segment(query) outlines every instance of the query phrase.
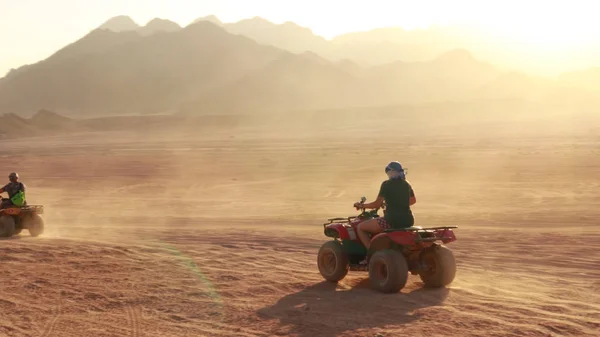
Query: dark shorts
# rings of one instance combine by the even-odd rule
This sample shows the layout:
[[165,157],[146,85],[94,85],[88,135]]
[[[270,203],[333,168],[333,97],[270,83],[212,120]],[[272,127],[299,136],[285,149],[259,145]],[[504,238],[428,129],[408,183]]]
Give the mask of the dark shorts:
[[384,217],[379,217],[378,219],[377,217],[377,222],[380,228],[383,230],[391,229],[391,227],[387,222]]

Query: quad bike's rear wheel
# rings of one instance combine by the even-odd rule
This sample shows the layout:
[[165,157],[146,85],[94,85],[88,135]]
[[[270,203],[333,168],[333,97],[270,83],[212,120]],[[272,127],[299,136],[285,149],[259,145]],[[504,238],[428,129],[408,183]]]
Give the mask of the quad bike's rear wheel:
[[35,214],[26,220],[26,222],[25,227],[28,228],[29,232],[32,237],[36,237],[42,234],[43,234],[45,225],[43,219],[40,215],[36,214]]
[[343,252],[341,244],[337,241],[328,241],[322,245],[318,253],[317,261],[319,270],[324,279],[331,282],[337,282],[343,279],[347,275],[349,268],[349,263],[346,254]]
[[14,220],[11,216],[3,215],[1,216],[0,217],[0,237],[10,237],[14,235],[15,231],[15,222]]
[[427,287],[442,287],[448,285],[454,280],[456,272],[456,265],[454,256],[451,250],[444,246],[436,245],[424,251],[421,255],[421,260],[424,270],[419,273],[421,279]]
[[376,290],[385,293],[394,293],[400,291],[406,285],[408,278],[408,267],[405,257],[399,252],[392,249],[386,249],[375,252],[372,256],[369,262],[369,275],[371,287]]

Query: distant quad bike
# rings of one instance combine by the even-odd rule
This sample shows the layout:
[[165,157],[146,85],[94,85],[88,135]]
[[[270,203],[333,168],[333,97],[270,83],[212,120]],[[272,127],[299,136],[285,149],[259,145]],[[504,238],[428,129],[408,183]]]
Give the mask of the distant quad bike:
[[[456,267],[454,255],[447,247],[438,243],[446,244],[456,240],[454,233],[455,226],[424,228],[416,226],[404,229],[390,229],[371,237],[370,246],[368,251],[358,238],[357,231],[357,225],[366,220],[379,217],[377,209],[370,211],[364,211],[359,215],[346,218],[331,218],[324,225],[324,231],[325,235],[334,239],[323,244],[318,253],[317,263],[320,273],[327,281],[338,282],[346,276],[349,270],[356,271],[368,271],[371,288],[384,293],[394,293],[399,291],[406,285],[409,272],[414,275],[419,275],[426,287],[442,287],[451,283],[455,279]],[[358,264],[367,257],[367,264]],[[363,196],[361,203],[367,201]]]
[[27,229],[32,237],[36,237],[40,235],[44,232],[44,222],[41,216],[43,213],[43,206],[39,205],[25,205],[27,206],[16,207],[15,206],[0,210],[0,237],[9,237],[20,234],[23,229]]

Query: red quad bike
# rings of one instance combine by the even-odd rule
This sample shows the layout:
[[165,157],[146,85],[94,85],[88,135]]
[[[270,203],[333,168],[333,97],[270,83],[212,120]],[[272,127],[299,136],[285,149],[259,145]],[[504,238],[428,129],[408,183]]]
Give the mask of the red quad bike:
[[[394,293],[399,291],[406,285],[409,272],[414,275],[419,275],[426,287],[442,287],[451,283],[454,279],[456,271],[455,259],[451,250],[437,241],[445,244],[456,241],[453,230],[456,226],[425,228],[416,226],[403,229],[390,229],[370,237],[370,247],[368,251],[358,238],[357,227],[360,223],[370,219],[379,217],[376,209],[371,211],[364,210],[360,215],[346,218],[331,218],[324,225],[324,234],[334,239],[323,244],[318,253],[317,263],[320,273],[327,281],[338,282],[346,276],[349,270],[356,271],[368,271],[371,288],[384,293]],[[367,264],[358,264],[367,257]],[[363,196],[361,203],[367,201]]]
[[36,237],[42,234],[44,230],[44,222],[40,214],[43,214],[43,206],[39,205],[28,205],[20,207],[14,206],[0,210],[0,237],[10,237],[14,235],[18,235],[23,229],[28,229],[31,236]]

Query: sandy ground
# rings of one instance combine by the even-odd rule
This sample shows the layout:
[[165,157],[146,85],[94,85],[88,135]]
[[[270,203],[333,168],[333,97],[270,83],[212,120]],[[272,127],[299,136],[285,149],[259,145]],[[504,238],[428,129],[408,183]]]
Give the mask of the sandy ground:
[[[470,126],[461,129],[441,127],[430,132],[416,126],[411,132],[375,132],[380,126],[363,122],[359,128],[348,123],[329,129],[274,128],[222,130],[191,136],[114,133],[3,141],[0,147],[3,170],[18,169],[29,189],[29,201],[46,205],[46,234],[36,239],[25,234],[0,241],[0,336],[495,336],[597,336],[600,330],[600,231],[598,227],[600,174],[600,138],[583,124],[544,131],[533,128]],[[445,289],[424,289],[418,277],[411,276],[407,287],[397,294],[385,295],[370,291],[365,273],[353,272],[336,286],[322,281],[316,266],[316,252],[325,239],[321,226],[325,217],[353,215],[351,205],[363,195],[372,200],[384,176],[383,165],[394,158],[404,161],[419,201],[414,210],[419,225],[459,225],[456,242],[450,244],[458,261],[457,278]]]

